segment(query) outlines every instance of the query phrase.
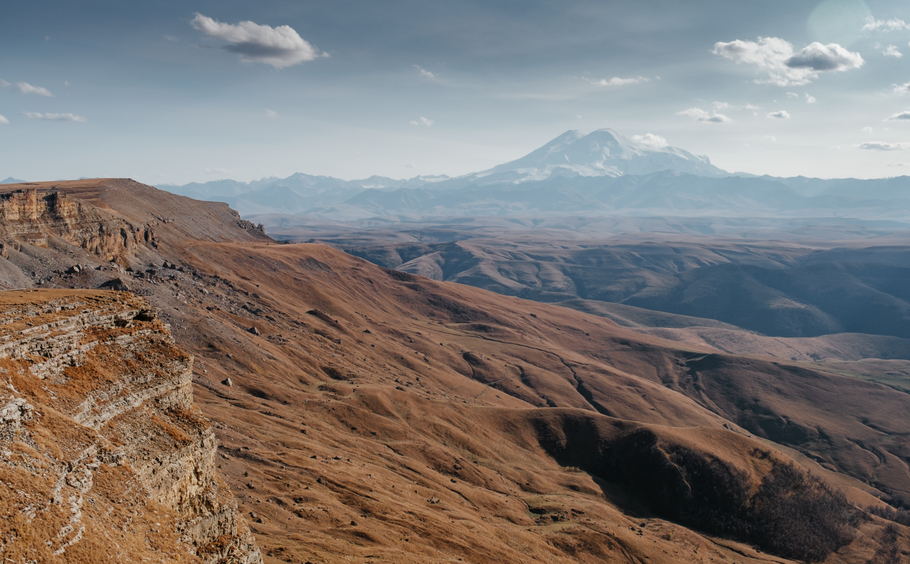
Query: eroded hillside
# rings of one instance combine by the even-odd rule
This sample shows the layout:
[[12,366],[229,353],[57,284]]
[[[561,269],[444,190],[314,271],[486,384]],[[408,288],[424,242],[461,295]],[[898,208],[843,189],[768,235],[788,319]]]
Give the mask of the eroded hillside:
[[6,562],[188,562],[252,564],[262,561],[232,494],[215,469],[216,440],[212,428],[192,402],[192,358],[178,348],[146,302],[131,295],[96,291],[29,290],[0,293],[0,445],[3,457],[0,466],[0,503],[5,520],[0,527],[0,553]]
[[636,333],[604,318],[384,269],[321,245],[278,245],[230,215],[224,206],[183,199],[121,180],[55,184],[55,188],[101,212],[138,225],[156,213],[155,244],[142,242],[111,261],[44,225],[34,229],[47,234],[46,246],[13,236],[4,241],[11,251],[1,262],[6,283],[63,287],[125,286],[157,306],[181,346],[196,356],[194,379],[197,400],[222,442],[217,463],[237,497],[268,562],[712,562],[783,562],[786,557],[856,563],[907,549],[907,529],[865,513],[863,507],[899,501],[909,491],[907,395],[886,387],[787,364],[739,357]]

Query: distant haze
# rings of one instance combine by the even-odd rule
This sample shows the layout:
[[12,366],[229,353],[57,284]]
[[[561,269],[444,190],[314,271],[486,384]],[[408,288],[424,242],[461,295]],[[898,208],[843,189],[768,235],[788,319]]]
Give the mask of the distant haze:
[[265,222],[272,227],[300,225],[309,217],[347,222],[377,217],[409,221],[419,218],[490,216],[652,216],[798,218],[849,218],[879,221],[910,222],[910,178],[821,180],[802,177],[786,178],[732,174],[711,164],[709,159],[669,145],[662,138],[638,136],[627,137],[609,128],[586,134],[570,130],[523,157],[485,170],[457,177],[435,176],[399,180],[377,176],[355,181],[297,173],[285,178],[267,178],[247,183],[230,180],[158,186],[175,193],[199,199],[226,202],[245,216],[293,214],[301,219],[271,217]]

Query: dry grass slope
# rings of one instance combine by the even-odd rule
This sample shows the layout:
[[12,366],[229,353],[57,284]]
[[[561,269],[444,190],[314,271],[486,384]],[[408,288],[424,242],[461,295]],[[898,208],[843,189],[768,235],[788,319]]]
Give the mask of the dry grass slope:
[[[156,306],[181,346],[194,355],[195,396],[222,443],[216,463],[239,500],[267,562],[712,562],[783,562],[786,556],[818,559],[832,548],[826,562],[864,563],[879,551],[887,521],[848,508],[847,503],[877,505],[885,487],[897,493],[910,490],[907,449],[909,396],[883,386],[781,363],[735,357],[638,333],[603,318],[384,269],[321,245],[275,245],[213,204],[191,222],[180,210],[210,205],[167,195],[159,203],[151,189],[103,179],[74,185],[71,194],[138,226],[152,213],[174,220],[154,224],[157,245],[142,245],[111,262],[49,234],[46,248],[16,240],[3,267],[45,287],[96,287],[117,276]],[[758,522],[792,499],[815,529],[779,522],[817,542],[797,550],[772,540],[781,535]],[[792,463],[785,450],[799,456],[842,494]],[[907,528],[896,524],[899,550],[907,550]],[[74,273],[66,264],[88,266]]]

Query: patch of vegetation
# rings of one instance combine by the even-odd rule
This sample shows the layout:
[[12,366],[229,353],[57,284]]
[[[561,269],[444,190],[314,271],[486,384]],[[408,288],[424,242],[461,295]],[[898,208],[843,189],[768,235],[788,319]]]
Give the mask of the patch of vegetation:
[[898,526],[894,523],[890,523],[882,529],[879,538],[879,547],[867,564],[900,564],[902,555],[899,542],[900,530]]
[[890,507],[882,507],[875,506],[867,508],[867,512],[871,514],[904,526],[910,527],[910,511],[903,509],[897,509]]
[[[746,473],[712,455],[674,444],[662,444],[651,431],[639,430],[619,441],[612,450],[611,478],[618,480],[646,502],[655,512],[683,524],[711,533],[752,542],[767,552],[789,558],[812,561],[822,561],[827,555],[852,541],[855,535],[855,510],[842,494],[823,481],[790,463],[775,461],[772,469],[755,489]],[[769,457],[769,453],[759,453],[760,457]]]
[[758,491],[749,504],[752,529],[750,536],[767,551],[793,558],[801,558],[809,560],[823,560],[828,554],[852,541],[855,535],[855,512],[842,493],[833,489],[826,483],[789,463],[776,465],[770,473],[764,478]]

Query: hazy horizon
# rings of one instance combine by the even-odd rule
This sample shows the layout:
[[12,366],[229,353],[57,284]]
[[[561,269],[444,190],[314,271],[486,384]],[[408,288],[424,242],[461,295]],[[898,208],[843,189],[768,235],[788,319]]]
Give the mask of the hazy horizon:
[[[285,178],[301,174],[316,177],[334,178],[345,181],[365,180],[374,177],[387,178],[398,181],[404,181],[422,178],[458,178],[485,171],[475,170],[457,175],[418,173],[388,176],[379,174],[371,174],[363,176],[336,176],[313,174],[301,170],[292,172],[284,177],[273,174],[267,176],[249,177],[243,178],[236,175],[229,175],[219,176],[216,172],[211,179],[191,181],[185,183],[171,182],[147,183],[159,186],[172,186],[179,187],[187,184],[229,181],[233,181],[250,184],[260,181]],[[103,178],[107,176],[95,176],[48,178],[17,178],[7,175],[6,179],[0,178],[0,182],[7,180],[17,180],[31,182],[61,181],[77,179]],[[860,177],[847,177],[794,175],[785,178],[805,177],[811,179],[865,179]],[[599,131],[612,130],[612,128],[602,128],[588,131],[575,129],[566,131],[557,138],[570,133],[578,133],[582,136]],[[877,179],[881,180],[904,177],[910,175],[909,171],[907,173],[867,178],[873,180]],[[725,170],[732,175],[742,175],[749,176],[754,174],[743,171],[733,170]],[[507,162],[497,164],[490,168],[518,160],[528,155],[524,153],[517,158]],[[711,164],[716,165],[707,155],[695,155],[698,157],[707,158]],[[766,176],[776,176],[767,173]],[[664,141],[663,137],[658,140]]]
[[300,172],[346,179],[471,173],[522,157],[567,130],[594,131],[608,126],[627,136],[650,135],[710,160],[725,171],[782,176],[878,178],[899,176],[910,164],[910,74],[904,54],[910,50],[910,6],[895,1],[827,0],[822,2],[742,4],[708,0],[683,5],[654,1],[631,4],[582,1],[557,4],[459,1],[445,4],[339,2],[307,5],[286,1],[226,5],[208,0],[191,4],[167,2],[151,6],[101,2],[78,6],[60,2],[7,6],[0,34],[0,176],[39,180],[84,177],[131,177],[150,184],[199,182],[227,178],[245,181]]

